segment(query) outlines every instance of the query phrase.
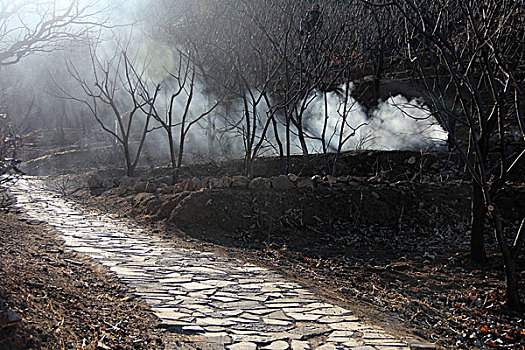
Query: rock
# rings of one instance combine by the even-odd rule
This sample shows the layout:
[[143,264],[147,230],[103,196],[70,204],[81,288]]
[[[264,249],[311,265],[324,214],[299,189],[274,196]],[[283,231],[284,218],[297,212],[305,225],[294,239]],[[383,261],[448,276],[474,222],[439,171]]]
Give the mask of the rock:
[[298,179],[295,183],[298,188],[314,188],[314,182],[309,178],[301,178],[303,177],[299,178]]
[[147,182],[146,182],[144,191],[147,192],[151,193],[155,193],[157,188],[156,184],[150,181],[149,181]]
[[253,179],[252,180],[249,184],[249,188],[254,189],[270,189],[272,186],[271,180],[267,178],[257,177]]
[[337,183],[341,183],[345,184],[348,183],[349,179],[349,176],[339,176],[341,177],[337,177],[336,180]]
[[158,188],[157,187],[155,192],[158,194],[167,194],[171,193],[172,189],[168,185],[164,183],[160,183],[159,187]]
[[210,188],[216,188],[218,189],[229,188],[231,185],[232,180],[228,177],[225,177],[221,178],[211,178],[209,184]]
[[331,175],[328,175],[326,176],[322,179],[326,182],[331,186],[332,186],[337,183],[337,178]]
[[102,186],[100,187],[107,188],[113,188],[117,185],[115,181],[112,179],[103,179],[102,182]]
[[289,175],[288,173],[288,178],[290,181],[295,182],[297,181],[299,177],[296,175],[292,173],[290,173]]
[[121,197],[125,196],[128,191],[128,188],[122,182],[117,189],[116,191],[116,195],[120,197]]
[[248,188],[250,181],[246,176],[235,176],[232,178],[232,182],[231,187],[234,188]]
[[145,192],[146,188],[146,183],[141,181],[137,182],[133,185],[133,190],[139,192]]
[[159,194],[166,194],[171,193],[171,189],[168,189],[159,187],[159,188],[156,189],[156,193]]
[[322,177],[319,175],[315,175],[310,178],[310,179],[314,185],[320,184],[319,183],[322,181]]
[[172,177],[171,175],[169,176],[164,176],[158,179],[157,181],[160,185],[164,184],[167,185],[167,186],[172,184]]
[[307,341],[293,340],[291,342],[291,349],[294,350],[309,350],[310,348],[309,344]]
[[136,183],[140,181],[141,180],[137,178],[133,178],[128,176],[123,176],[119,181],[119,185],[124,185],[124,186],[132,188]]
[[414,156],[410,157],[406,162],[408,163],[406,164],[413,165],[416,163],[416,158],[417,157]]
[[87,184],[89,188],[101,188],[102,186],[102,181],[98,175],[90,175],[87,180]]
[[237,343],[227,346],[227,349],[234,350],[255,350],[257,349],[257,345],[255,343],[249,342],[239,342],[241,343]]
[[291,181],[289,179],[286,175],[279,175],[281,176],[271,178],[271,182],[272,186],[274,189],[283,190],[293,189],[296,185]]
[[285,350],[289,349],[289,346],[287,342],[283,340],[279,340],[277,341],[276,341],[267,346],[266,346],[261,349],[274,350]]
[[230,188],[232,185],[232,178],[230,177],[224,177],[223,180],[226,186],[225,188]]

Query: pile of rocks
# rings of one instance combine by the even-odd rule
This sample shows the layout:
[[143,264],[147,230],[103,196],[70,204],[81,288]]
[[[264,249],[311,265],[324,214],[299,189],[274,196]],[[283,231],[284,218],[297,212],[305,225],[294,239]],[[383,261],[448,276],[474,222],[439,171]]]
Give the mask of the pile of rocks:
[[223,189],[232,188],[262,190],[267,190],[271,189],[280,190],[290,190],[296,188],[314,188],[317,186],[355,185],[368,179],[352,176],[346,176],[336,177],[328,175],[323,177],[319,175],[311,177],[300,177],[294,174],[267,177],[258,177],[251,179],[245,176],[221,177],[205,177],[201,178],[195,177],[173,185],[169,185],[169,179],[149,180],[143,180],[139,178],[124,177],[117,180],[101,179],[96,175],[91,175],[87,181],[88,187],[93,191],[98,191],[117,187],[118,195],[122,195],[130,191],[163,194],[174,194],[176,193],[196,191],[204,189]]

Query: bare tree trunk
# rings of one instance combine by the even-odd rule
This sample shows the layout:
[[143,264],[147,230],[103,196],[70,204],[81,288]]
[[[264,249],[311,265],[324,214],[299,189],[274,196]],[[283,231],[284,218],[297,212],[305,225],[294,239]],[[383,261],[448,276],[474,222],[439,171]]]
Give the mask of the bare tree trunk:
[[286,163],[284,155],[284,150],[283,145],[280,139],[280,137],[278,131],[277,123],[274,116],[273,118],[272,116],[272,121],[275,139],[278,146],[280,160],[281,162],[281,167],[283,174],[286,174]]
[[470,258],[477,263],[483,263],[486,261],[485,240],[485,222],[487,215],[482,189],[479,184],[473,181],[472,187],[471,210],[471,226],[470,249]]
[[184,136],[181,136],[179,143],[178,157],[174,173],[173,182],[173,183],[177,183],[179,181],[180,169],[182,164],[184,148],[185,138]]
[[506,295],[507,305],[510,309],[518,312],[522,312],[524,308],[519,293],[519,288],[518,277],[516,269],[516,261],[504,255],[505,272],[506,282]]
[[286,130],[286,173],[290,173],[291,161],[291,148],[290,144],[291,140],[290,133],[290,117],[288,109],[288,107],[285,108],[286,120],[286,126],[285,124]]
[[525,219],[523,219],[518,230],[514,243],[510,248],[504,240],[503,225],[501,219],[501,215],[496,207],[491,213],[495,224],[495,234],[504,260],[506,285],[506,299],[507,307],[511,310],[521,313],[525,311],[525,308],[520,296],[519,283],[519,279],[516,268],[516,262],[519,257],[525,241]]
[[172,178],[172,185],[174,185],[177,181],[177,179],[178,175],[176,174],[177,164],[175,153],[175,149],[172,130],[171,128],[166,128],[167,135],[170,153],[170,159],[172,170],[171,168]]
[[134,172],[134,167],[132,163],[131,158],[129,147],[129,144],[127,140],[123,140],[125,141],[122,144],[122,145],[125,157],[126,173],[126,175],[130,177],[133,176]]

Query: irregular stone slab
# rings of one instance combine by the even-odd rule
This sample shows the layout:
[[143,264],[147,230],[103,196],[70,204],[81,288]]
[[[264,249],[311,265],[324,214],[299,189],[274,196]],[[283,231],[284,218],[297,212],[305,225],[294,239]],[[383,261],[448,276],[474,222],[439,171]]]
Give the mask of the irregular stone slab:
[[294,350],[310,350],[310,348],[311,348],[309,343],[305,341],[293,340],[291,342],[291,349]]
[[227,346],[227,349],[234,350],[255,350],[257,349],[257,345],[255,343],[247,342],[239,342],[241,343],[237,343]]
[[307,321],[311,322],[315,321],[320,318],[320,315],[310,314],[312,313],[296,313],[290,312],[292,313],[287,313],[287,317],[288,316],[292,318],[296,321]]
[[285,341],[279,340],[281,341],[277,341],[273,342],[269,345],[262,348],[262,349],[269,350],[285,350],[289,349],[289,344]]
[[217,296],[213,296],[209,298],[211,299],[209,300],[214,300],[219,301],[225,303],[237,301],[241,300],[238,298],[227,297]]
[[[315,348],[323,349],[344,348],[367,350],[391,350],[408,349],[406,340],[391,336],[379,327],[374,327],[363,324],[347,309],[325,302],[300,285],[285,280],[282,276],[252,264],[245,264],[235,259],[221,257],[212,253],[173,248],[164,240],[151,234],[145,229],[137,228],[136,224],[93,213],[43,190],[35,180],[27,181],[23,179],[12,187],[18,200],[18,206],[31,218],[47,222],[61,232],[69,249],[83,253],[107,266],[139,296],[146,301],[161,320],[161,326],[174,329],[183,333],[188,348],[213,349],[255,349],[260,348],[297,350]],[[154,195],[143,194],[143,199],[150,198],[157,200]]]
[[224,310],[219,312],[224,315],[229,317],[236,316],[237,316],[243,313],[243,311],[241,310]]
[[352,330],[356,331],[360,330],[359,323],[355,322],[339,322],[341,323],[336,323],[328,324],[329,327],[336,330]]
[[353,337],[357,334],[356,333],[355,331],[343,330],[332,331],[329,337],[331,338],[333,337],[337,337],[342,338],[340,337],[349,338]]
[[198,326],[183,326],[182,329],[183,332],[192,333],[204,333],[205,331],[206,330],[202,327]]
[[152,308],[152,310],[155,314],[155,315],[161,319],[172,320],[179,320],[182,318],[190,317],[193,316],[189,313],[185,313],[181,312],[180,313],[178,309],[164,308]]
[[245,310],[249,313],[256,315],[264,315],[272,313],[278,311],[275,311],[275,309],[260,308],[258,309],[251,309]]
[[318,350],[337,350],[337,348],[332,344],[325,344],[323,345],[322,345],[316,348]]
[[184,289],[190,291],[199,291],[209,289],[214,289],[214,286],[208,284],[195,282],[190,282],[188,283],[181,283],[180,286]]
[[287,321],[280,320],[276,319],[266,318],[263,317],[262,319],[264,323],[269,324],[267,325],[272,325],[287,326],[292,324],[291,322]]
[[316,309],[312,311],[314,313],[327,316],[335,316],[348,315],[352,313],[348,310],[344,309],[340,307],[328,307],[330,308],[326,308]]
[[[335,323],[339,323],[343,322],[348,319],[347,317],[333,316],[321,316],[317,321],[317,322],[326,324]],[[357,318],[356,319],[357,321]]]
[[195,324],[203,326],[232,326],[236,324],[236,322],[234,322],[229,319],[218,318],[208,317],[199,317],[201,318],[196,318],[195,323]]
[[281,310],[277,311],[275,311],[265,316],[272,319],[285,320],[293,320]]
[[[365,345],[359,346],[355,346],[347,345],[347,343],[343,343],[344,346],[347,346],[351,348],[349,349],[356,350],[377,350],[377,348],[370,346]],[[349,344],[351,344],[350,342]]]

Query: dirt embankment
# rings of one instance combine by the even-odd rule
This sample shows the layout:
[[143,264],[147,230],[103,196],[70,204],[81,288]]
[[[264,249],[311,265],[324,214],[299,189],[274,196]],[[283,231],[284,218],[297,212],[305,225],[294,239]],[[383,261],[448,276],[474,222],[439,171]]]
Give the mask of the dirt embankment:
[[38,221],[22,219],[14,212],[1,212],[0,220],[0,349],[10,350],[23,349],[163,349],[162,340],[164,332],[156,327],[158,320],[144,304],[134,301],[124,285],[117,282],[104,268],[93,264],[81,254],[73,253],[64,249],[60,241]]
[[[171,187],[165,177],[95,181],[91,184],[107,186],[80,193],[78,199],[104,210],[150,224],[158,234],[172,238],[176,243],[238,257],[275,269],[334,300],[345,303],[378,322],[396,319],[407,328],[447,349],[458,348],[464,349],[505,346],[518,348],[525,340],[525,323],[504,307],[504,280],[500,258],[494,241],[488,237],[490,262],[480,267],[468,260],[470,182],[465,181],[461,169],[444,156],[401,152],[346,155],[339,168],[345,171],[341,177],[318,176],[311,180],[309,169],[326,169],[323,156],[315,156],[294,160],[299,175],[277,177],[280,167],[278,159],[257,161],[255,175],[269,174],[265,177],[250,180],[235,177],[235,166],[226,166],[221,169],[211,164],[184,169],[188,180]],[[509,233],[516,228],[516,221],[525,216],[525,185],[510,182],[497,200],[504,214]],[[525,271],[525,259],[519,261],[519,271]]]

